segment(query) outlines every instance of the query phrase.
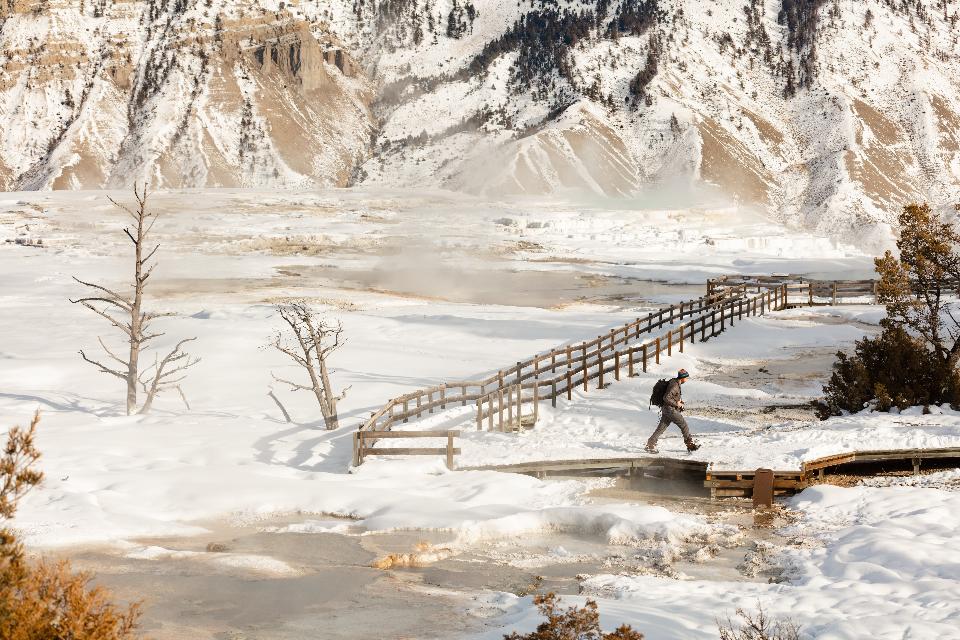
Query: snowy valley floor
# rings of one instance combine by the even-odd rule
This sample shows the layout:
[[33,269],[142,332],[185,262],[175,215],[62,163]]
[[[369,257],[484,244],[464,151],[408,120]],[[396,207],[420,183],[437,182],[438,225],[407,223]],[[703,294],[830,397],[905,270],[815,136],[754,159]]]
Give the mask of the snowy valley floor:
[[[609,479],[542,480],[487,471],[446,471],[440,459],[374,459],[348,474],[352,430],[389,397],[443,380],[484,374],[541,350],[595,336],[662,303],[701,295],[704,277],[725,272],[800,272],[842,276],[869,270],[868,257],[747,215],[730,222],[734,212],[613,211],[574,203],[488,204],[441,194],[214,192],[158,195],[168,214],[157,226],[161,250],[152,306],[180,314],[163,322],[165,348],[179,336],[197,336],[194,352],[203,358],[184,385],[191,411],[176,396],[162,398],[150,416],[124,416],[118,384],[84,364],[76,353],[112,336],[100,319],[67,300],[79,292],[72,275],[120,286],[128,268],[120,218],[99,194],[7,194],[0,210],[0,228],[8,239],[42,239],[44,248],[0,243],[0,421],[23,424],[38,407],[45,484],[25,498],[15,523],[33,550],[70,556],[127,596],[147,595],[149,635],[155,638],[350,638],[373,616],[384,620],[383,637],[499,637],[506,630],[534,625],[527,591],[538,586],[598,597],[605,624],[628,620],[653,639],[716,638],[714,619],[761,602],[774,614],[795,616],[809,638],[951,638],[960,624],[960,569],[949,552],[960,523],[955,474],[896,481],[901,486],[815,487],[792,499],[783,521],[756,530],[735,505],[717,507],[626,492],[617,500],[602,497]],[[638,455],[657,418],[646,404],[653,381],[683,365],[695,378],[684,390],[691,426],[705,446],[695,456],[725,466],[795,468],[805,459],[856,448],[960,446],[960,415],[945,409],[814,421],[806,405],[828,373],[833,352],[876,330],[876,307],[790,310],[746,321],[641,376],[542,409],[540,424],[525,434],[475,433],[470,415],[453,410],[409,427],[463,427],[461,466],[544,459]],[[271,374],[297,375],[277,354],[262,347],[278,325],[271,302],[303,297],[343,323],[350,341],[334,360],[336,384],[352,387],[341,408],[341,429],[325,432],[309,399],[275,388],[295,419],[287,424],[267,395]],[[374,569],[369,565],[392,554],[413,554],[421,569]],[[661,454],[677,456],[683,443],[669,430]]]

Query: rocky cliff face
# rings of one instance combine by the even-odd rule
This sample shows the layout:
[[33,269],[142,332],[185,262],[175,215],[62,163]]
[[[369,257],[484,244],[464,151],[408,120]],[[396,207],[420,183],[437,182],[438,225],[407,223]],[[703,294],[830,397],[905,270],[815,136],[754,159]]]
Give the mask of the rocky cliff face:
[[653,185],[710,183],[729,197],[782,219],[868,246],[885,243],[900,205],[924,199],[945,208],[960,199],[960,0],[259,0],[0,0],[0,186],[7,189],[117,186],[148,177],[159,186],[343,184],[434,185],[486,194],[550,194],[572,189],[614,197],[632,197]]
[[899,206],[910,200],[927,200],[943,206],[960,200],[960,3],[956,0],[560,0],[355,0],[353,12],[338,16],[337,29],[355,34],[366,61],[374,60],[382,90],[376,111],[383,122],[374,151],[360,174],[367,183],[415,184],[427,180],[483,193],[552,193],[571,186],[613,196],[636,193],[641,185],[710,182],[741,203],[754,205],[779,218],[863,244],[884,244]]
[[344,185],[366,152],[373,126],[369,105],[373,95],[367,79],[323,22],[241,1],[221,0],[201,3],[182,0],[119,1],[105,0],[6,1],[2,6],[0,45],[0,185],[5,189],[82,188],[117,187],[148,178],[155,186],[246,186],[311,184]]

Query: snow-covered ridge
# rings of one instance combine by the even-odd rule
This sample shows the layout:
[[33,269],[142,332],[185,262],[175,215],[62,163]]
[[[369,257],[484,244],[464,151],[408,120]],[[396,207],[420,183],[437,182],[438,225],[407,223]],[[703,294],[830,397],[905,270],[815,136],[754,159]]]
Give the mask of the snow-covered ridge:
[[473,16],[457,29],[460,3],[446,0],[425,3],[366,0],[333,22],[338,31],[350,33],[383,87],[377,109],[382,125],[374,152],[359,174],[364,182],[405,185],[429,182],[492,195],[506,193],[542,194],[573,188],[622,197],[652,183],[671,184],[682,194],[690,180],[712,182],[741,203],[758,205],[781,219],[867,245],[884,244],[900,205],[914,199],[948,205],[960,199],[960,70],[956,28],[960,3],[950,1],[826,3],[752,0],[746,3],[657,0],[472,1]]
[[195,4],[141,0],[119,4],[61,0],[50,3],[12,3],[0,10],[0,187],[7,189],[97,188],[150,178],[157,186],[430,185],[490,195],[559,193],[571,189],[621,198],[637,196],[652,184],[672,187],[678,198],[698,181],[718,185],[732,200],[759,208],[781,220],[874,248],[887,242],[899,206],[924,199],[945,208],[960,199],[960,51],[957,34],[958,0],[838,3],[749,0],[742,3],[684,0],[577,0],[514,2],[503,0],[332,0],[325,3],[221,0]]

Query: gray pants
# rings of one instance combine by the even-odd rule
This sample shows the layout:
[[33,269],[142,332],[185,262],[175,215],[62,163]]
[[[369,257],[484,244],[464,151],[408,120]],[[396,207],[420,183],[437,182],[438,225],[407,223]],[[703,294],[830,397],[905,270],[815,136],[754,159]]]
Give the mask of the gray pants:
[[685,444],[689,447],[694,442],[687,423],[679,411],[671,407],[664,406],[662,409],[661,418],[657,428],[648,440],[647,446],[652,448],[655,447],[658,440],[667,428],[671,422],[677,425],[681,430]]

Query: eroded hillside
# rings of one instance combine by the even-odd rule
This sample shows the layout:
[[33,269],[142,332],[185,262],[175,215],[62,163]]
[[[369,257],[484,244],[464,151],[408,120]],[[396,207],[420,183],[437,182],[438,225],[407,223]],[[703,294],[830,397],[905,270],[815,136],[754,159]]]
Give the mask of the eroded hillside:
[[323,23],[238,0],[191,2],[184,0],[117,1],[107,0],[14,1],[4,2],[0,48],[0,187],[5,189],[88,188],[121,186],[148,177],[156,186],[243,186],[307,184],[344,185],[366,152],[373,125],[368,107],[373,94],[364,74]]
[[786,221],[866,246],[887,243],[896,212],[905,201],[926,200],[946,209],[960,199],[960,0],[316,0],[244,2],[240,0],[5,0],[0,6],[0,187],[7,189],[118,187],[148,177],[158,186],[243,186],[342,185],[439,186],[486,195],[559,193],[569,189],[626,198],[654,184],[683,190],[699,182],[714,184],[735,200]]

